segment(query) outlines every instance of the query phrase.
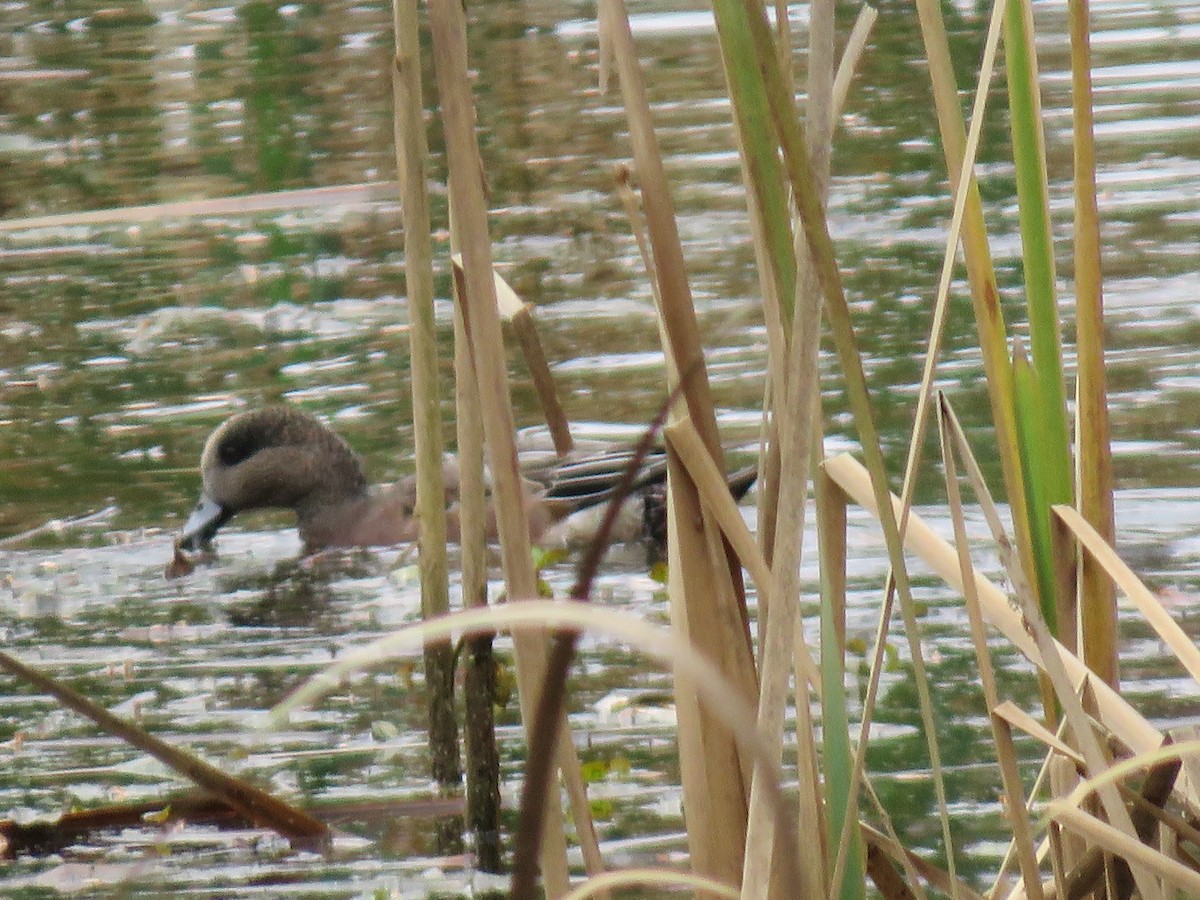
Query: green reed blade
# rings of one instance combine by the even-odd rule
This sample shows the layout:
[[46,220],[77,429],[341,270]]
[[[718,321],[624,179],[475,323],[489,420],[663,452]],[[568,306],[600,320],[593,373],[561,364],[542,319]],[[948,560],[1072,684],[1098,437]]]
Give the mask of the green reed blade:
[[770,108],[761,74],[758,70],[747,10],[741,0],[715,0],[713,7],[722,56],[745,166],[766,245],[785,325],[789,326],[794,315],[796,268],[790,213],[787,202],[786,181],[772,130]]
[[1024,391],[1017,390],[1017,419],[1039,417],[1039,429],[1021,428],[1025,439],[1037,435],[1034,447],[1024,443],[1021,450],[1027,477],[1032,469],[1037,479],[1025,481],[1036,561],[1037,581],[1043,612],[1055,635],[1058,631],[1051,561],[1049,505],[1072,502],[1072,471],[1064,392],[1060,327],[1057,306],[1045,152],[1030,6],[1025,0],[1009,0],[1005,17],[1005,43],[1013,150],[1016,173],[1026,292],[1029,314],[1032,361]]
[[1059,634],[1057,607],[1053,602],[1055,586],[1050,525],[1050,507],[1046,499],[1051,493],[1050,481],[1052,474],[1046,462],[1055,449],[1046,433],[1046,419],[1039,414],[1039,386],[1035,368],[1026,354],[1022,342],[1017,337],[1014,341],[1013,363],[1016,419],[1022,466],[1028,500],[1029,528],[1035,551],[1035,568],[1033,581],[1045,619],[1053,634]]
[[845,870],[837,896],[843,900],[857,900],[866,896],[860,829],[852,827],[846,830],[846,819],[855,814],[850,794],[853,782],[854,754],[850,741],[849,700],[845,688],[846,541],[847,496],[822,471],[815,481],[820,561],[820,666],[822,690],[822,736],[828,841],[835,848],[844,832],[849,835],[845,856]]

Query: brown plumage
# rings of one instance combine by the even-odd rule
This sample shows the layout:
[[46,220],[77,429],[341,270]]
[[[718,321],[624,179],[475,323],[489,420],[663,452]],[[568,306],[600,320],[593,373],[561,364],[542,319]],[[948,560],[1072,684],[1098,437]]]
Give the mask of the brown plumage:
[[[359,457],[344,439],[313,415],[293,407],[280,405],[239,413],[221,424],[207,440],[201,459],[202,497],[179,536],[179,546],[195,550],[211,541],[217,530],[239,511],[272,508],[293,509],[307,552],[329,547],[393,545],[417,539],[415,478],[409,476],[390,486],[371,488]],[[550,544],[575,544],[588,540],[587,527],[567,520],[589,508],[595,521],[632,456],[628,449],[610,449],[526,469],[524,481],[526,510],[532,539]],[[645,499],[665,478],[665,458],[659,450],[643,461],[628,508],[615,539],[629,540],[642,534],[645,521],[658,520],[645,512]],[[444,463],[449,539],[458,540],[458,469],[452,460]],[[754,479],[745,470],[731,478],[731,488],[739,498]]]

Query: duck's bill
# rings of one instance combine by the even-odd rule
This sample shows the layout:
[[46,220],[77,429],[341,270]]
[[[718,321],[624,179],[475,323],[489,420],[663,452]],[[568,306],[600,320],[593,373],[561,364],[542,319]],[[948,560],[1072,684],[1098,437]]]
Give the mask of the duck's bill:
[[200,500],[186,522],[179,536],[177,544],[180,548],[190,551],[198,551],[208,546],[220,527],[232,517],[232,513],[205,495],[201,495]]

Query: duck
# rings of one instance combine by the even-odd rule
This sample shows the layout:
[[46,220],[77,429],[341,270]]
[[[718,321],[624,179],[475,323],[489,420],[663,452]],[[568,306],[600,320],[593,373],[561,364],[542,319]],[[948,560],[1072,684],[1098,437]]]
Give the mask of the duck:
[[[219,425],[207,439],[199,462],[202,487],[199,500],[177,537],[175,548],[194,552],[210,548],[219,529],[240,512],[265,508],[293,511],[306,555],[336,548],[392,546],[417,540],[415,475],[386,486],[371,487],[361,458],[345,439],[314,414],[294,406],[281,404],[238,412]],[[581,547],[596,532],[605,506],[635,454],[633,447],[596,447],[550,460],[522,458],[522,486],[531,539],[543,546]],[[666,453],[659,447],[643,457],[613,534],[614,542],[641,538],[657,543],[664,539],[665,503]],[[443,463],[449,540],[459,540],[458,506],[459,470],[453,458]],[[741,500],[755,480],[756,469],[747,467],[729,476],[730,493]],[[495,539],[495,519],[489,514],[489,537]]]

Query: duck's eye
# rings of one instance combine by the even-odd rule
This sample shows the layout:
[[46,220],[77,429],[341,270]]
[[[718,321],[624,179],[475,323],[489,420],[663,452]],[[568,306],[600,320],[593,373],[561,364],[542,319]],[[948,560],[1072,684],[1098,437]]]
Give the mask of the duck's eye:
[[235,433],[227,436],[223,439],[217,449],[218,458],[224,466],[234,466],[244,461],[256,453],[260,447],[249,435]]

